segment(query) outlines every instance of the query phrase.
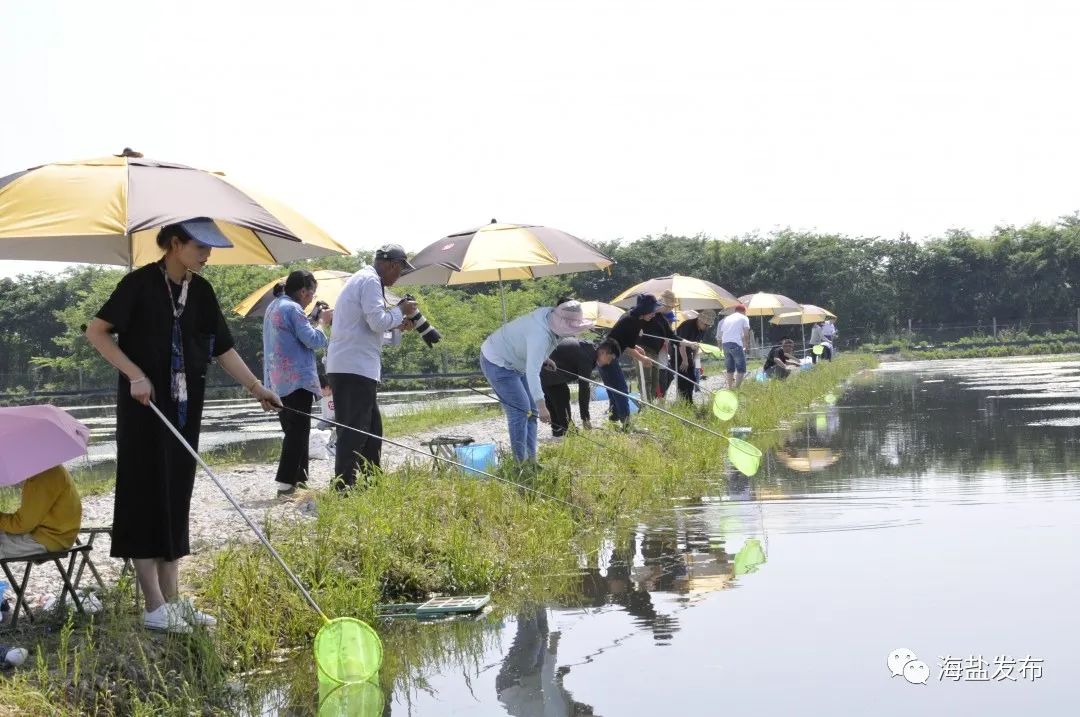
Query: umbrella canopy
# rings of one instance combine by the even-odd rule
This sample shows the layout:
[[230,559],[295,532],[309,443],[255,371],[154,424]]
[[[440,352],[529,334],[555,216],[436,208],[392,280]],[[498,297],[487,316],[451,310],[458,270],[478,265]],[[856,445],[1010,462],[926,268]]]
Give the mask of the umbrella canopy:
[[[353,274],[349,272],[330,270],[317,270],[312,272],[318,284],[315,296],[312,302],[304,308],[305,313],[311,313],[316,301],[323,301],[332,308],[336,307],[339,296],[346,282]],[[285,281],[287,277],[283,276],[261,287],[247,297],[233,309],[236,314],[248,317],[262,317],[274,298],[273,291],[275,286]],[[389,305],[396,305],[401,298],[389,291],[384,291],[384,297]]]
[[747,316],[772,316],[782,313],[800,311],[802,306],[790,298],[779,294],[762,292],[741,296],[737,301],[745,306]]
[[612,265],[613,261],[582,240],[559,230],[543,226],[500,223],[493,219],[488,225],[447,236],[423,249],[409,261],[416,268],[399,279],[395,285],[457,285],[499,281],[503,320],[507,319],[505,298],[502,294],[502,280],[527,279],[604,269]]
[[813,472],[822,470],[836,463],[842,455],[827,448],[812,448],[808,449],[789,449],[785,452],[777,452],[777,458],[790,469],[799,472]]
[[88,428],[61,409],[50,405],[0,408],[0,485],[13,485],[66,461],[85,454],[90,432]]
[[597,301],[585,301],[581,305],[584,318],[594,320],[596,327],[607,328],[612,328],[625,311],[610,304]]
[[781,313],[775,316],[770,321],[771,324],[778,325],[801,325],[822,322],[828,319],[835,319],[836,315],[829,311],[815,305],[803,304],[800,310]]
[[669,276],[654,278],[640,283],[624,291],[610,303],[628,309],[634,307],[636,295],[647,293],[657,296],[668,290],[673,292],[678,302],[678,308],[684,311],[689,310],[714,309],[720,310],[732,307],[739,303],[735,296],[722,287],[707,281],[688,276],[674,274]]
[[142,158],[138,153],[127,150],[122,155],[81,161],[47,164],[0,178],[0,258],[46,260],[139,266],[158,260],[162,254],[155,242],[158,227],[198,217],[210,217],[234,246],[213,251],[210,264],[273,264],[350,252],[301,215],[276,200],[239,187],[222,174],[195,169],[183,165]]
[[582,240],[559,230],[542,226],[499,223],[493,220],[489,225],[447,236],[421,250],[409,261],[416,269],[398,280],[397,285],[456,285],[518,279],[528,279],[602,269],[611,266],[614,262]]

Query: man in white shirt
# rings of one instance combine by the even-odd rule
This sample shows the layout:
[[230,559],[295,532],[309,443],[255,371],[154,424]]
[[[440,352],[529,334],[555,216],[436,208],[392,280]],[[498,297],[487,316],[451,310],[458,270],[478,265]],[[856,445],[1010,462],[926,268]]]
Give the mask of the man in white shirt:
[[[377,402],[377,387],[381,377],[381,350],[386,332],[411,329],[411,323],[403,317],[415,315],[417,305],[412,301],[403,301],[392,309],[386,306],[383,288],[392,286],[405,272],[413,270],[402,247],[389,243],[376,251],[373,266],[365,266],[347,281],[335,306],[334,323],[326,360],[327,375],[333,395],[337,422],[377,436],[382,436],[382,424]],[[381,440],[355,431],[341,430],[338,435],[335,454],[335,486],[340,490],[353,487],[359,474],[367,476],[380,466]]]
[[740,386],[746,374],[746,362],[745,347],[749,344],[750,336],[750,323],[746,313],[746,307],[739,303],[734,309],[733,313],[728,316],[718,325],[716,335],[717,341],[724,349],[726,369],[726,381],[728,389]]

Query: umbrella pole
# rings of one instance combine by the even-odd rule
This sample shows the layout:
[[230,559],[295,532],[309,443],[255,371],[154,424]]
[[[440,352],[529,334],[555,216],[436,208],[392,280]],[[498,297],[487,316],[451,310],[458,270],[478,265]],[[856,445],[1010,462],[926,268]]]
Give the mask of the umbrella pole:
[[507,312],[502,280],[501,273],[501,269],[498,270],[499,284],[499,291],[502,311],[503,323],[506,324],[507,322]]

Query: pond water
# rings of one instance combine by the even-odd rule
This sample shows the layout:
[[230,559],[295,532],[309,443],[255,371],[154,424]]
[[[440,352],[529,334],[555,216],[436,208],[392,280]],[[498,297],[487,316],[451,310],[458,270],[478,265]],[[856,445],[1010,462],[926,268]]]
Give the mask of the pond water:
[[[510,617],[420,626],[426,641],[443,642],[447,659],[409,674],[386,697],[385,715],[840,715],[1074,714],[1080,691],[1078,550],[1080,542],[1080,362],[996,360],[888,364],[851,382],[838,400],[798,416],[784,446],[768,454],[756,479],[730,481],[724,490],[649,517],[632,536],[612,544],[580,574],[580,597],[571,605],[545,605]],[[890,651],[907,648],[926,666],[902,657],[895,677],[886,662]]]
[[[213,454],[227,449],[235,452],[238,461],[265,461],[268,454],[277,450],[281,442],[281,427],[276,415],[265,412],[251,399],[209,399],[205,402],[199,451]],[[91,429],[91,441],[87,458],[71,462],[70,467],[84,470],[89,466],[91,471],[106,476],[115,470],[115,404],[112,398],[99,404],[64,406],[68,412]],[[493,402],[466,389],[448,389],[431,391],[404,391],[380,393],[380,409],[385,417],[429,407],[434,403],[445,405],[473,405]],[[317,405],[313,412],[318,415],[320,410]]]

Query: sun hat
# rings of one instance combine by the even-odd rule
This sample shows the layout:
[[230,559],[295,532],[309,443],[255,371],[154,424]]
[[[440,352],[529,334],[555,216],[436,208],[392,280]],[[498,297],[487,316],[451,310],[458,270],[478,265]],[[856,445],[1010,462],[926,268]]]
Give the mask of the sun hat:
[[584,317],[580,302],[572,300],[563,303],[551,310],[547,320],[549,329],[558,336],[574,336],[580,334],[594,326],[595,322]]
[[669,308],[673,308],[677,306],[678,302],[673,290],[668,289],[660,293],[659,299],[662,305]]
[[698,319],[700,315],[697,311],[693,310],[688,310],[682,314],[685,320],[694,320]]
[[716,317],[716,312],[710,309],[705,309],[700,312],[698,316],[701,320],[705,321],[705,323],[711,325],[715,321]]
[[653,294],[644,293],[637,296],[635,306],[631,311],[632,315],[637,316],[653,313],[664,307]]

